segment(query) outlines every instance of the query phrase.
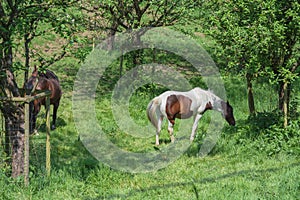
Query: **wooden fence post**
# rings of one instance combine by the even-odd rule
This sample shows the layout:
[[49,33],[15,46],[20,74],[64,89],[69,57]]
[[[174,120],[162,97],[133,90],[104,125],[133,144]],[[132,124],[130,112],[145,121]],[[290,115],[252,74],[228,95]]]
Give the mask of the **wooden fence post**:
[[29,150],[29,135],[30,129],[29,131],[30,126],[29,111],[29,103],[26,102],[25,105],[25,125],[24,142],[24,182],[26,186],[29,184]]
[[50,176],[51,165],[50,150],[51,152],[50,141],[50,97],[48,96],[46,96],[46,167],[47,175]]

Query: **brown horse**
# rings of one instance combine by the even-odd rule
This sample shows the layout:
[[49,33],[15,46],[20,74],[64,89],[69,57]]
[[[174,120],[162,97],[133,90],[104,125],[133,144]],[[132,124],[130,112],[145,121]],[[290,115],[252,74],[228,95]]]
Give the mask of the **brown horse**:
[[[33,72],[31,76],[25,84],[25,90],[28,91],[35,92],[35,90],[49,90],[51,91],[50,100],[50,105],[53,105],[53,118],[51,128],[53,131],[56,127],[56,124],[57,112],[62,94],[62,89],[61,91],[60,83],[58,78],[52,71],[48,70],[44,72],[38,72],[38,69],[35,67]],[[36,131],[36,117],[37,115],[40,111],[41,105],[46,105],[46,100],[45,98],[41,98],[33,101],[30,105],[30,117],[31,121],[30,132]]]

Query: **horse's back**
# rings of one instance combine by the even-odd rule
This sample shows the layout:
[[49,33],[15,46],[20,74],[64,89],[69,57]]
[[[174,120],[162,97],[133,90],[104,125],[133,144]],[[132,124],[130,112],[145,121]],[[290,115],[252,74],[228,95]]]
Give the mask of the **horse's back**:
[[58,81],[59,83],[59,80],[56,74],[50,70],[46,69],[46,71],[41,73],[40,72],[40,76],[48,79],[54,79]]
[[54,79],[50,79],[49,82],[49,89],[51,92],[50,101],[54,103],[54,102],[58,101],[61,97],[62,95],[62,91],[59,83],[58,80]]
[[196,87],[188,91],[167,91],[158,96],[160,97],[158,98],[162,99],[161,108],[162,111],[166,111],[166,104],[168,97],[174,95],[178,97],[186,97],[184,98],[189,100],[180,102],[182,107],[184,103],[185,104],[188,104],[185,102],[189,102],[188,106],[190,110],[194,112],[195,113],[200,106],[206,104],[208,100],[210,97],[210,91],[205,90],[198,87]]
[[[45,90],[49,90],[51,91],[50,100],[50,104],[60,103],[59,102],[62,95],[62,91],[59,80],[55,73],[47,69],[45,72],[40,73],[40,77],[43,78],[38,80],[40,81],[37,88],[38,89]],[[41,102],[44,104],[44,101]]]

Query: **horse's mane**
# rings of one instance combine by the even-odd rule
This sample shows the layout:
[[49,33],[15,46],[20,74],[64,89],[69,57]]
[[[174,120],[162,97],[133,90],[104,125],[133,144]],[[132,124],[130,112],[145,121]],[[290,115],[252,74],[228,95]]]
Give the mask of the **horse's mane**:
[[214,94],[214,91],[211,89],[206,90],[210,93]]
[[39,72],[39,76],[47,79],[54,79],[58,81],[59,81],[58,77],[51,71],[47,69],[46,70],[45,74],[44,72]]
[[223,100],[218,96],[216,95],[212,89],[208,89],[207,91],[209,95],[210,95],[212,99],[219,100]]

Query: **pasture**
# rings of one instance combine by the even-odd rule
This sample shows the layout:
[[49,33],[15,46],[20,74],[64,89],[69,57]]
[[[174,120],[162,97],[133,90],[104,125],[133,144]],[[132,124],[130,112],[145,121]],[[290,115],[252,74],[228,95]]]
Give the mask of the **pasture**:
[[[287,127],[288,131],[280,130],[276,125],[280,119],[273,111],[272,107],[265,107],[272,101],[277,101],[273,90],[268,84],[256,83],[255,95],[259,112],[256,116],[248,117],[247,108],[246,89],[242,78],[227,76],[223,76],[228,99],[233,107],[237,125],[233,128],[226,124],[216,145],[208,156],[201,158],[197,156],[209,119],[209,113],[200,121],[196,138],[185,153],[166,167],[157,171],[145,173],[129,173],[113,169],[95,159],[85,148],[80,140],[74,124],[72,112],[72,99],[73,83],[79,66],[71,59],[66,59],[51,68],[60,78],[63,91],[63,95],[58,113],[57,128],[51,132],[51,154],[52,168],[51,175],[47,177],[45,171],[45,150],[44,146],[45,130],[42,111],[38,120],[39,134],[31,136],[30,175],[30,183],[28,187],[24,187],[22,178],[13,179],[8,176],[10,170],[4,161],[3,152],[1,147],[0,195],[1,199],[162,199],[299,199],[300,194],[299,119]],[[162,141],[160,147],[155,147],[155,132],[152,128],[153,136],[148,138],[135,138],[119,129],[112,116],[111,99],[110,84],[103,79],[99,84],[96,100],[97,119],[103,130],[114,144],[127,151],[138,152],[152,152],[171,145],[165,123],[160,137]],[[149,123],[145,113],[148,102],[164,88],[153,88],[149,86],[138,90],[131,96],[129,108],[131,117],[139,124],[144,125]],[[295,110],[299,109],[298,104],[295,103]]]
[[[51,131],[51,174],[47,177],[45,148],[46,132],[44,108],[38,113],[36,127],[39,133],[30,136],[30,151],[29,186],[24,185],[23,169],[12,170],[13,162],[18,166],[23,166],[23,119],[25,115],[20,109],[20,104],[1,104],[1,113],[8,119],[6,128],[11,137],[10,143],[14,146],[15,156],[10,157],[3,151],[8,144],[4,137],[4,117],[0,114],[0,199],[38,200],[43,199],[154,199],[274,199],[280,200],[300,199],[300,118],[299,41],[299,1],[282,2],[276,1],[259,1],[252,3],[245,1],[150,1],[135,0],[131,1],[59,1],[0,1],[1,31],[0,38],[1,59],[0,75],[1,97],[22,96],[18,92],[27,76],[24,72],[36,65],[53,71],[60,80],[62,95],[57,113],[56,129]],[[187,86],[209,89],[208,79],[214,85],[224,85],[226,96],[234,110],[235,126],[231,126],[222,118],[223,125],[216,131],[210,128],[219,113],[208,109],[201,119],[193,142],[189,142],[192,126],[181,126],[189,121],[176,119],[174,130],[175,142],[185,151],[178,151],[171,142],[165,122],[159,138],[160,145],[156,146],[155,130],[147,118],[146,112],[149,101],[167,90],[169,85],[187,88]],[[81,73],[82,83],[91,86],[90,81],[98,81],[96,87],[83,87],[86,93],[75,90],[77,74],[84,64],[88,67],[87,73]],[[137,164],[134,156],[126,158],[130,155],[161,155]],[[128,118],[143,129],[126,129]],[[129,110],[124,113],[112,105],[120,101]],[[75,100],[85,108],[84,112],[76,112]],[[210,144],[208,155],[203,156],[200,149]],[[130,166],[136,170],[130,172],[119,166]],[[112,166],[103,161],[104,157],[117,165]],[[214,72],[214,63],[219,67],[220,75]],[[83,119],[88,114],[92,114],[95,120]],[[160,84],[153,84],[152,74]],[[224,90],[216,86],[218,95]],[[120,85],[119,93],[119,97],[114,91]],[[83,126],[79,126],[78,118],[84,122]],[[139,86],[133,91],[130,84]],[[100,136],[90,130],[101,131]],[[211,138],[216,139],[216,144],[210,143]],[[13,171],[17,171],[16,178],[12,178]],[[95,99],[95,105],[86,100]],[[249,95],[252,87],[254,99]],[[249,116],[249,110],[257,112]],[[88,93],[95,88],[96,94]],[[121,150],[117,157],[115,149]],[[123,94],[128,94],[128,103]],[[99,53],[95,56],[91,55],[94,51]],[[209,79],[203,74],[212,75]],[[108,52],[107,48],[117,50]],[[169,163],[165,167],[160,163]],[[104,41],[107,36],[114,36]],[[199,43],[206,51],[201,50]],[[99,80],[93,79],[95,74]]]

